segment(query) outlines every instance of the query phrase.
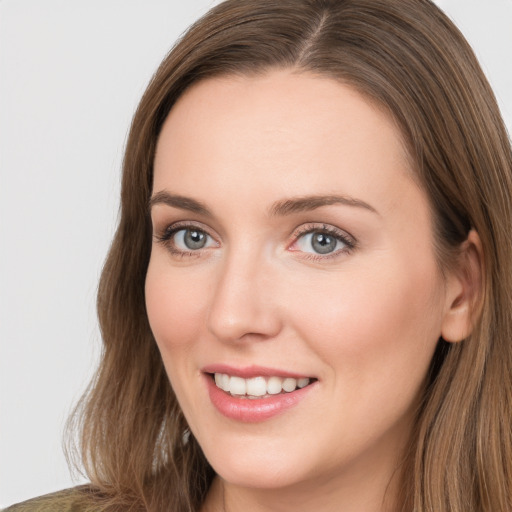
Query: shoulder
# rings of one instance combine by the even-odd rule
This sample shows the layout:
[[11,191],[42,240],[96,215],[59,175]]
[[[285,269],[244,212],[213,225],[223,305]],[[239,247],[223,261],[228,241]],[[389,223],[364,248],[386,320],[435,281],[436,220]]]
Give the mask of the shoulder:
[[12,505],[0,512],[85,512],[86,508],[84,499],[87,495],[90,488],[89,486],[80,486],[49,494],[35,498],[16,504]]

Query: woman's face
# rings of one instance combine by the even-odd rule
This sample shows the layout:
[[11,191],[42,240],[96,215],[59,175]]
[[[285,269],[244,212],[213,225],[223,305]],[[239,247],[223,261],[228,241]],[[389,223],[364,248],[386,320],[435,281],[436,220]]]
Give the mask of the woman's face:
[[428,199],[412,178],[412,172],[399,131],[391,118],[348,87],[332,80],[286,71],[273,71],[259,77],[227,77],[203,81],[189,89],[173,108],[158,140],[151,211],[154,239],[146,282],[146,301],[150,324],[171,382],[191,430],[216,472],[231,485],[266,488],[349,485],[349,481],[388,482],[410,431],[412,419],[449,304],[446,288],[436,263]]

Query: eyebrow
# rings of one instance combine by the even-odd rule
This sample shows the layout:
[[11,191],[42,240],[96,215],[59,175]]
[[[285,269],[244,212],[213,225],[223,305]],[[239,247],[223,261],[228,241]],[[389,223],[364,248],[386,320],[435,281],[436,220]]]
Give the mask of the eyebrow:
[[164,204],[168,206],[197,213],[211,218],[213,215],[205,205],[194,199],[185,196],[175,195],[163,190],[153,195],[149,201],[149,209],[158,204]]
[[376,209],[369,204],[359,199],[342,195],[313,195],[311,196],[303,196],[276,202],[270,209],[271,215],[278,216],[283,216],[313,210],[325,206],[339,204],[354,207],[362,208],[379,215]]
[[[288,199],[275,202],[269,210],[270,216],[284,216],[313,210],[325,206],[337,204],[354,207],[362,208],[379,215],[376,209],[362,200],[347,196],[341,195],[312,195]],[[179,195],[171,194],[164,190],[158,192],[150,198],[149,205],[149,209],[158,204],[164,204],[168,206],[197,213],[209,217],[213,217],[213,215],[207,207],[201,202],[191,198]]]

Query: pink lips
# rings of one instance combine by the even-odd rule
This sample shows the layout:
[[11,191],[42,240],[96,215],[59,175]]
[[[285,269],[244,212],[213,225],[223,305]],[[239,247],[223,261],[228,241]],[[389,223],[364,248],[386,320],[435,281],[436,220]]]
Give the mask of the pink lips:
[[283,393],[256,399],[251,399],[244,397],[233,396],[229,393],[224,391],[216,386],[211,374],[222,373],[247,379],[258,376],[269,376],[290,377],[298,379],[306,376],[279,370],[254,366],[243,368],[235,368],[225,365],[213,365],[202,368],[210,399],[217,410],[226,417],[240,422],[253,423],[264,421],[276,416],[296,405],[315,387],[316,381],[303,388],[287,393]]
[[259,376],[268,377],[273,376],[297,378],[297,379],[310,376],[276,369],[258,366],[251,366],[240,368],[238,368],[223,364],[207,365],[202,370],[203,372],[212,374],[217,373],[222,373],[243,378],[250,378]]

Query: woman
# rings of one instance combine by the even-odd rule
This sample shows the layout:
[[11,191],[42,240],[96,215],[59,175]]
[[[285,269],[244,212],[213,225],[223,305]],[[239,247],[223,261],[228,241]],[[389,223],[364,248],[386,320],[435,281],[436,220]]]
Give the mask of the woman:
[[510,302],[512,157],[509,142],[492,93],[467,42],[439,10],[427,0],[267,1],[227,0],[195,24],[164,60],[147,90],[134,117],[125,155],[121,220],[101,280],[98,301],[105,353],[96,379],[75,415],[81,426],[81,455],[92,485],[22,505],[18,509],[79,510],[187,510],[500,511],[511,510],[512,484]]

